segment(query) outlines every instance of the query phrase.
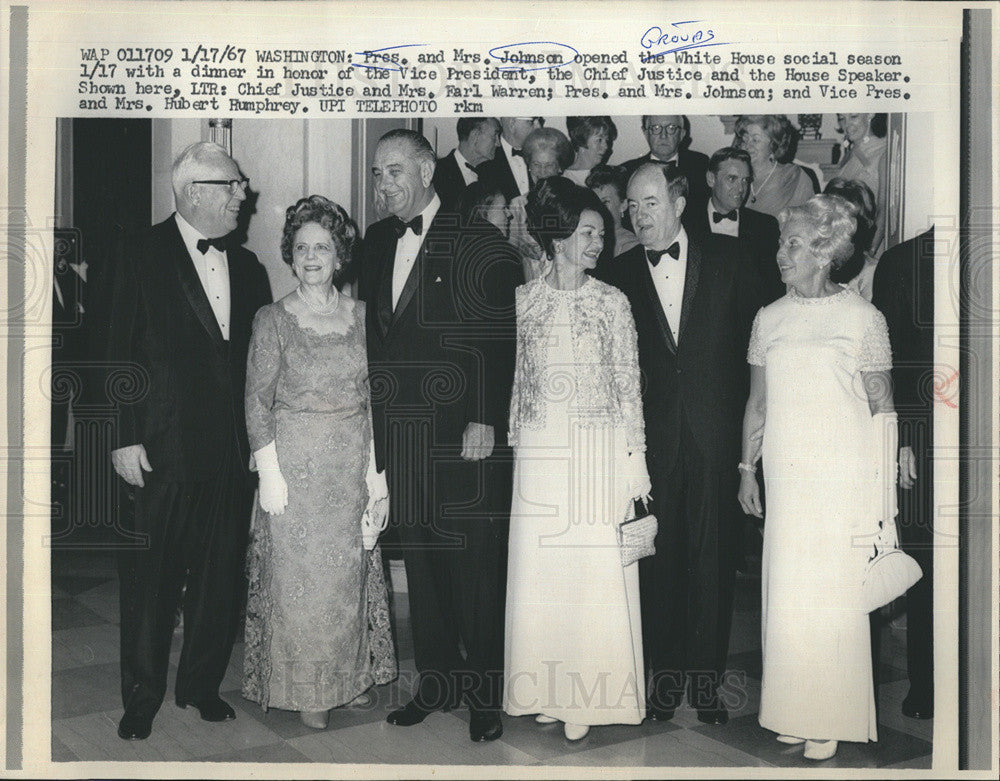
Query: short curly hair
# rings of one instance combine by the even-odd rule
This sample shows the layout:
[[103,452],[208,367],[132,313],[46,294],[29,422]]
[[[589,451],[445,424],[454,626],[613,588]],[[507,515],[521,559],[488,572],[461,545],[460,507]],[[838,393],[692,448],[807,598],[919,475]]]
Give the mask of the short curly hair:
[[[779,162],[788,162],[784,159],[797,138],[797,131],[784,113],[776,115],[739,115],[735,124],[735,133],[738,138],[746,129],[751,124],[759,125],[769,138],[772,156]],[[738,148],[743,147],[737,144]]]
[[588,209],[596,212],[604,218],[606,211],[597,196],[590,190],[564,177],[554,176],[541,180],[533,190],[529,191],[526,205],[527,227],[530,234],[550,258],[554,256],[554,243],[570,237],[577,230],[582,213]]
[[809,246],[816,257],[830,262],[832,270],[840,269],[854,254],[854,236],[857,226],[854,206],[839,196],[821,194],[814,196],[800,206],[785,208],[778,215],[779,226],[783,230],[789,221],[796,218],[802,219],[811,227],[815,234]]
[[287,208],[280,247],[283,261],[290,266],[292,265],[292,249],[296,233],[304,225],[314,223],[329,231],[333,240],[341,266],[334,278],[343,278],[347,276],[346,272],[353,259],[355,246],[359,233],[357,226],[345,210],[338,204],[320,195],[315,194],[300,199],[294,205]]
[[560,169],[564,170],[574,163],[575,157],[575,151],[573,145],[566,136],[555,128],[541,127],[531,131],[523,142],[521,151],[526,163],[530,166],[533,155],[538,151],[546,148],[553,150]]

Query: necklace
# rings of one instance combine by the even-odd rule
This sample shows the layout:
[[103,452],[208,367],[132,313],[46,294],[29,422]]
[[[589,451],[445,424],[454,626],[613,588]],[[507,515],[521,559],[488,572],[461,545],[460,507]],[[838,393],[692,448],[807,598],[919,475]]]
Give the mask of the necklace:
[[776,160],[772,162],[772,167],[768,175],[760,185],[755,189],[752,182],[750,186],[752,195],[750,201],[751,203],[755,203],[757,199],[757,195],[761,192],[775,171],[777,166],[777,162]]
[[299,297],[306,305],[310,310],[319,315],[329,315],[334,313],[338,307],[340,294],[335,287],[332,288],[335,295],[333,305],[326,308],[319,308],[313,305],[303,293],[300,285],[296,290]]

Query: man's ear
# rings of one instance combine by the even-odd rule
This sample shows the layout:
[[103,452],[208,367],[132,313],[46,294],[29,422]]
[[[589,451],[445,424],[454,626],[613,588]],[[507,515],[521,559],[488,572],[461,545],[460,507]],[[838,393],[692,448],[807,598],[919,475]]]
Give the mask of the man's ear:
[[706,180],[709,190],[713,190],[716,182],[716,176],[714,172],[710,171],[706,171]]
[[675,201],[674,206],[676,214],[679,216],[682,214],[686,205],[686,198],[683,196],[679,196]]
[[423,160],[420,165],[421,175],[421,180],[424,187],[429,187],[432,181],[436,163],[427,160]]

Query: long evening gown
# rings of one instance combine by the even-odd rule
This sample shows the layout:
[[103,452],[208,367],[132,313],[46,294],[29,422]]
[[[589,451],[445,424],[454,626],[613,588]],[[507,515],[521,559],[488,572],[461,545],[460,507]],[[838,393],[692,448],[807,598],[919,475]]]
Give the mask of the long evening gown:
[[877,522],[874,478],[876,458],[872,419],[860,372],[887,370],[892,366],[886,323],[880,312],[847,287],[826,298],[802,298],[790,293],[760,311],[755,320],[748,353],[749,363],[766,368],[766,418],[763,443],[763,462],[767,497],[762,568],[762,639],[763,673],[759,721],[762,726],[778,733],[817,740],[867,741],[877,739],[868,614],[861,608],[861,585]]
[[243,696],[266,707],[315,712],[346,704],[373,685],[394,679],[396,668],[380,549],[364,552],[360,522],[368,497],[365,479],[371,436],[368,405],[364,304],[355,301],[353,321],[346,333],[323,334],[301,325],[280,300],[259,310],[254,322],[247,376],[247,422],[251,446],[255,451],[275,439],[279,464],[288,488],[288,505],[281,515],[271,516],[256,505],[248,562],[249,589],[247,606]]
[[557,291],[540,278],[518,289],[518,361],[512,405],[512,437],[516,445],[514,487],[510,529],[507,588],[504,710],[511,715],[543,714],[570,724],[640,724],[645,714],[638,564],[621,567],[616,525],[624,518],[625,505],[620,466],[629,446],[644,449],[635,333],[627,301],[615,290],[590,277],[578,291]]

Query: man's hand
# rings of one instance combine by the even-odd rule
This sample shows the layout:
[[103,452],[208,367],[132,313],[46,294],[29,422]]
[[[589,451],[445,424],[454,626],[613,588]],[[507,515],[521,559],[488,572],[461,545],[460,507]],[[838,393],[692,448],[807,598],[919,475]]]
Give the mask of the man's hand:
[[463,432],[463,444],[461,456],[464,460],[475,461],[487,458],[492,454],[495,443],[493,426],[470,421]]
[[118,475],[132,486],[144,487],[143,471],[151,472],[152,468],[149,463],[145,449],[142,443],[113,450],[111,454],[113,467]]
[[912,488],[917,477],[917,463],[915,455],[911,446],[902,446],[899,451],[899,485],[904,489],[908,489]]

